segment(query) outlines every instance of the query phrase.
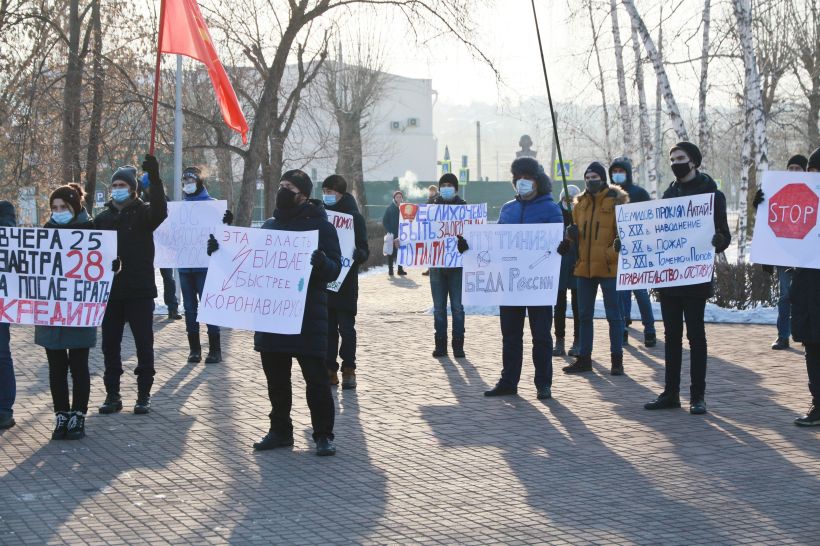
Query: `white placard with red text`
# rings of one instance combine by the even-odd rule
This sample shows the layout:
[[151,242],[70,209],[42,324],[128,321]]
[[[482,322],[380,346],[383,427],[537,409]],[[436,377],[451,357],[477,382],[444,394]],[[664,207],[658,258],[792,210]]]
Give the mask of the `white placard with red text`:
[[354,220],[352,215],[327,210],[328,220],[336,229],[341,250],[342,262],[342,268],[340,273],[336,280],[328,284],[328,290],[338,292],[348,273],[353,262],[353,253],[355,249],[355,241]]
[[405,267],[450,268],[462,267],[462,257],[457,248],[457,236],[461,235],[467,225],[479,225],[487,223],[487,204],[444,205],[403,203],[400,207],[400,217],[399,232],[396,237],[399,241],[398,256],[398,264]]

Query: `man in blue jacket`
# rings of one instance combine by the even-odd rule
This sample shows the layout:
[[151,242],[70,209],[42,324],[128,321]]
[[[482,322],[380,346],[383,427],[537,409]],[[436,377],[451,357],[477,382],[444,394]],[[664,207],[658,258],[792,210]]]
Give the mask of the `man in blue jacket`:
[[[10,350],[10,325],[6,323],[0,323],[0,430],[10,428],[16,424],[13,415],[13,406],[16,396],[16,386],[12,356]],[[16,227],[16,216],[14,206],[8,201],[0,200],[0,227]]]

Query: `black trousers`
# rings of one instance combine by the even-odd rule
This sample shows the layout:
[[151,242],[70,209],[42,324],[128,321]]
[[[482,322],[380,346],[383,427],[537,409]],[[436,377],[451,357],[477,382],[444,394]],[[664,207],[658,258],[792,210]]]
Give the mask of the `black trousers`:
[[282,436],[290,436],[294,433],[290,415],[292,404],[292,395],[291,374],[292,358],[296,358],[301,368],[306,385],[306,396],[311,416],[314,440],[324,437],[334,439],[333,429],[335,417],[335,408],[327,371],[322,359],[318,357],[294,355],[285,353],[261,352],[261,361],[267,380],[268,392],[272,410],[270,414],[271,430]]
[[[554,320],[555,324],[555,334],[556,338],[565,338],[566,330],[567,294],[568,289],[564,289],[558,291],[558,298],[556,303]],[[576,289],[571,289],[571,307],[573,314],[573,340],[578,340],[579,315]]]
[[[89,348],[59,350],[46,349],[47,358],[49,366],[49,381],[55,412],[61,412],[78,411],[86,415],[88,409],[88,404],[90,393],[90,379],[88,363],[89,355]],[[72,403],[69,402],[68,374],[70,370],[72,380]]]
[[517,387],[521,374],[523,359],[523,336],[525,317],[528,317],[532,339],[532,358],[535,369],[534,381],[536,388],[551,387],[553,378],[552,356],[553,350],[553,343],[551,332],[552,312],[554,308],[547,306],[523,307],[500,306],[500,321],[502,336],[502,354],[503,368],[499,383],[509,387]]
[[805,354],[809,383],[809,389],[812,396],[814,405],[820,406],[820,343],[805,343]]
[[660,300],[665,332],[665,392],[669,394],[678,394],[680,390],[680,379],[682,363],[682,339],[684,322],[686,326],[686,333],[690,349],[690,375],[691,379],[690,396],[691,400],[698,400],[703,398],[705,394],[705,380],[707,364],[707,344],[704,320],[706,299],[663,295]]
[[[355,328],[355,322],[356,316],[351,312],[335,309],[328,307],[328,342],[326,362],[327,369],[334,372],[339,371],[339,365],[336,359],[338,355],[342,360],[342,368],[356,370],[356,358],[357,336]],[[338,344],[341,338],[341,345]]]
[[154,305],[152,297],[138,299],[109,301],[102,324],[102,346],[105,367],[104,382],[108,394],[120,393],[120,377],[123,372],[121,353],[121,346],[125,323],[129,324],[134,339],[138,362],[134,372],[137,377],[138,395],[149,395],[155,373],[154,365],[153,312]]

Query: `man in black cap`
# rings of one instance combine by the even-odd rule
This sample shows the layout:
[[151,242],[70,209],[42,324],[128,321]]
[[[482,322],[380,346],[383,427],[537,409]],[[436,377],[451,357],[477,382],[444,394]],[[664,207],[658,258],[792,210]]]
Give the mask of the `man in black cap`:
[[[648,410],[680,407],[679,391],[682,360],[682,344],[683,326],[685,321],[690,349],[690,414],[706,414],[705,395],[705,381],[707,362],[707,344],[704,321],[706,300],[713,295],[713,281],[705,283],[659,289],[665,333],[665,389],[657,398],[643,407]],[[702,156],[698,147],[690,142],[679,142],[670,151],[671,168],[676,178],[664,193],[662,199],[666,199],[701,194],[714,193],[714,233],[712,241],[716,253],[721,253],[729,246],[731,239],[727,218],[725,197],[709,175],[700,171]]]

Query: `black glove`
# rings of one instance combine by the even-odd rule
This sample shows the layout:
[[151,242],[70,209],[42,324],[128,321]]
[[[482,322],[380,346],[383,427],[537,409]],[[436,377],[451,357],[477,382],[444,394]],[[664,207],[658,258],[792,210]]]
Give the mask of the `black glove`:
[[360,264],[365,262],[367,258],[367,254],[363,249],[355,248],[352,257],[354,262]]
[[726,248],[726,239],[724,235],[720,233],[715,233],[710,243],[716,248]]
[[569,240],[565,239],[566,240],[562,240],[559,244],[557,248],[557,252],[562,256],[566,255],[570,250],[571,243]]
[[159,172],[159,164],[155,156],[146,153],[142,166],[143,171],[147,173],[151,184],[157,184],[161,183]]
[[463,236],[459,235],[457,235],[457,250],[462,254],[468,250],[469,250],[469,246],[466,240]]
[[312,253],[310,262],[313,267],[318,270],[323,270],[326,264],[327,257],[325,253],[321,250],[317,249]]
[[579,230],[577,225],[572,224],[566,228],[566,237],[571,241],[578,241]]
[[613,247],[616,252],[620,253],[622,246],[622,244],[619,238],[616,238],[613,243]]
[[210,256],[219,249],[219,244],[212,233],[211,233],[207,242],[206,251],[207,249],[207,255]]
[[765,196],[762,190],[763,189],[758,189],[752,202],[752,204],[755,209],[765,200]]
[[234,217],[233,213],[229,210],[226,210],[223,216],[222,223],[228,225],[232,225],[233,221],[234,221]]
[[118,257],[112,261],[111,267],[114,274],[115,274],[119,273],[121,269],[121,261]]
[[774,274],[775,269],[773,265],[762,265],[762,268],[764,272],[770,275]]

